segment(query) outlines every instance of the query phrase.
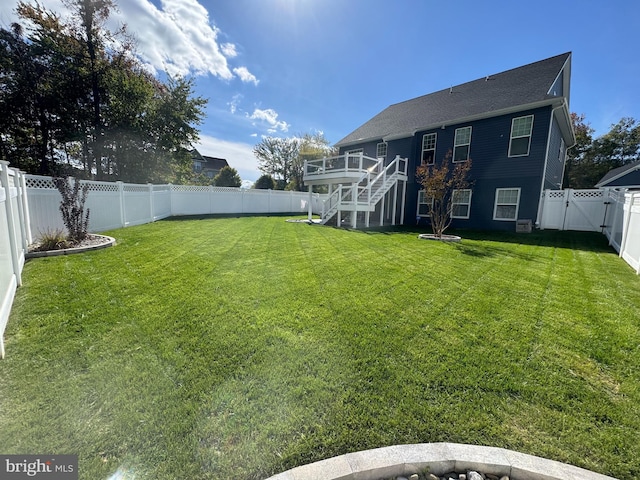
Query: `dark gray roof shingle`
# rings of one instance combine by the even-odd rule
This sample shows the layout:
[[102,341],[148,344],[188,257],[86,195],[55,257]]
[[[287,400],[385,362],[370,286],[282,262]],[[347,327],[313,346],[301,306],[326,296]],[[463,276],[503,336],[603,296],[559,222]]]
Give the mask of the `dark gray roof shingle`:
[[596,185],[596,187],[603,187],[615,179],[619,178],[627,174],[636,170],[640,169],[640,160],[622,166],[611,170],[604,175]]
[[454,123],[457,119],[461,119],[489,114],[523,105],[522,106],[555,98],[548,93],[571,54],[570,52],[493,75],[399,103],[390,106],[338,142],[338,146],[387,137],[412,135],[416,130],[430,128],[437,125]]

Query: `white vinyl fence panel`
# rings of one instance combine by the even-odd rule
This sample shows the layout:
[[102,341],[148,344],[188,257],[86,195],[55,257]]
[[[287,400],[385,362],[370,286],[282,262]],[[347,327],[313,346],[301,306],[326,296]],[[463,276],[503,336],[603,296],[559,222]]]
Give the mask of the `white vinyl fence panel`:
[[9,168],[7,161],[0,161],[0,358],[4,358],[4,333],[17,287],[21,284],[21,274],[25,260],[25,254],[28,246],[32,240],[29,228],[28,207],[24,177],[20,172]]
[[[90,232],[97,232],[147,223],[171,216],[204,215],[211,214],[302,214],[307,213],[310,200],[313,214],[321,211],[321,202],[319,194],[314,194],[310,197],[308,192],[258,190],[205,186],[133,184],[118,182],[80,181],[89,186],[89,192],[85,206],[90,210],[89,227]],[[64,228],[59,210],[61,196],[55,187],[51,177],[26,175],[29,198],[34,200],[30,204],[30,226],[36,237],[45,232]]]
[[602,231],[606,209],[604,201],[605,195],[605,189],[581,190],[565,189],[567,190],[545,190],[540,229],[551,229],[581,231]]
[[640,192],[634,192],[625,194],[623,229],[623,233],[620,252],[620,256],[630,265],[635,269],[637,274],[640,274]]
[[626,192],[622,190],[610,189],[588,190],[545,190],[542,203],[540,229],[550,229],[584,231],[595,231],[604,233],[608,239],[609,243],[630,266],[640,274],[640,192]]

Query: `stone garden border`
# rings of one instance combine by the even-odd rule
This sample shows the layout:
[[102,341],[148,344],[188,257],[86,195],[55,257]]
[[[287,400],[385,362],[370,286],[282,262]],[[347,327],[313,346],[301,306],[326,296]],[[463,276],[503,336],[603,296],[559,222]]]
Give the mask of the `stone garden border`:
[[438,476],[449,472],[472,470],[498,476],[508,475],[511,480],[615,480],[614,478],[593,472],[574,466],[530,455],[495,447],[447,443],[398,445],[351,453],[294,468],[271,477],[266,480],[378,480],[427,472]]
[[56,256],[73,254],[102,249],[115,245],[116,241],[113,237],[96,234],[91,234],[92,237],[96,237],[99,241],[94,241],[87,245],[58,250],[36,251],[25,253],[25,259],[34,258]]

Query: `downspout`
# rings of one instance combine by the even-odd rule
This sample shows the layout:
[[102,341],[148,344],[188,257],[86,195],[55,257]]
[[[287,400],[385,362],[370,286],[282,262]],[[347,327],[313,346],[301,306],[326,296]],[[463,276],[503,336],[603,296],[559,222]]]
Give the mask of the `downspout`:
[[[553,126],[553,121],[555,117],[555,111],[559,109],[564,107],[564,101],[563,105],[553,108],[551,113],[549,127],[548,132],[548,136],[546,144],[546,148],[545,159],[542,174],[541,186],[539,192],[539,202],[537,212],[536,222],[535,223],[537,228],[540,228],[540,224],[542,219],[542,211],[544,195],[544,187],[549,156],[551,135]],[[566,162],[566,155],[565,160]]]

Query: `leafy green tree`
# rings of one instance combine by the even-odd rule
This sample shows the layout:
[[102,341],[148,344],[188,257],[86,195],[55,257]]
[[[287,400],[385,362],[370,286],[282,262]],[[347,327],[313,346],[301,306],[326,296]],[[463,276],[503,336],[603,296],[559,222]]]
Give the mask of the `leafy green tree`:
[[258,161],[258,168],[262,173],[270,175],[284,188],[291,180],[294,164],[298,158],[300,146],[300,140],[295,137],[287,138],[269,137],[265,137],[254,147],[253,152]]
[[303,182],[304,166],[305,161],[315,160],[325,157],[329,157],[337,154],[337,149],[332,148],[329,142],[321,131],[314,134],[306,133],[300,137],[300,145],[298,157],[293,163],[291,171],[291,180],[288,186],[288,190],[304,191],[305,187]]
[[640,124],[633,118],[624,117],[617,123],[611,126],[610,131],[599,137],[593,138],[594,131],[585,120],[585,116],[573,113],[572,118],[577,144],[568,151],[564,183],[565,188],[591,188],[610,170],[638,160],[640,156]]
[[241,187],[242,181],[236,169],[229,166],[224,166],[220,171],[214,178],[214,185],[221,187]]
[[135,182],[165,182],[184,183],[191,175],[191,161],[188,149],[198,137],[197,127],[203,116],[204,98],[193,98],[193,82],[179,78],[163,83],[147,73],[136,58],[133,44],[123,31],[112,33],[104,27],[114,5],[113,0],[67,0],[75,16],[65,23],[56,15],[40,6],[19,2],[16,12],[27,26],[12,25],[11,29],[0,29],[0,127],[3,134],[0,138],[0,156],[27,172],[49,174],[64,171],[75,176],[81,176],[77,169],[81,168],[87,178],[112,179]]
[[307,134],[287,138],[265,137],[253,149],[254,154],[258,160],[258,167],[260,171],[273,177],[277,183],[277,188],[291,190],[304,190],[303,176],[304,170],[304,161],[330,156],[334,151],[321,131],[315,134]]
[[272,176],[267,174],[264,174],[258,178],[254,184],[253,188],[258,189],[270,189],[272,190],[276,188],[276,183]]

